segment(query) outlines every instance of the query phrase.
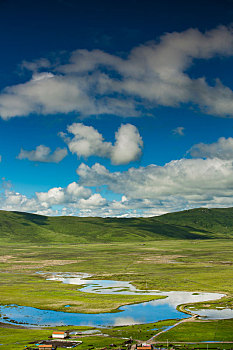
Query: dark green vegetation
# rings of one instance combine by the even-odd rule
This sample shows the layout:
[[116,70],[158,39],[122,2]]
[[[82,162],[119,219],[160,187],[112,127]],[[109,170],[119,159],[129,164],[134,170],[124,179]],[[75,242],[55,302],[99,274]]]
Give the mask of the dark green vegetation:
[[221,209],[204,209],[200,208],[177,213],[167,214],[159,217],[122,219],[116,218],[99,218],[59,217],[49,217],[25,213],[0,211],[0,242],[11,243],[12,242],[22,243],[26,242],[39,244],[48,243],[86,243],[97,242],[102,243],[115,242],[159,240],[166,239],[192,239],[229,238],[233,237],[233,208]]
[[167,224],[175,225],[181,228],[200,230],[204,235],[210,233],[216,238],[233,238],[233,208],[219,208],[215,209],[199,208],[200,209],[195,209],[179,212],[166,214],[159,217],[159,220]]

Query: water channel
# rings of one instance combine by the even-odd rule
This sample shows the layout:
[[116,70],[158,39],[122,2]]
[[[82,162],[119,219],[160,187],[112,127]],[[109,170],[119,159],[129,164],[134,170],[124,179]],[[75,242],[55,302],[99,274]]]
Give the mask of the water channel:
[[[225,294],[215,293],[198,293],[174,291],[166,292],[162,292],[158,290],[139,290],[129,282],[122,281],[100,280],[92,280],[90,275],[86,274],[60,274],[59,273],[44,276],[51,281],[60,281],[63,283],[78,285],[77,290],[87,293],[110,294],[133,295],[152,295],[164,297],[161,299],[157,299],[149,302],[145,302],[131,305],[125,305],[119,308],[119,312],[92,314],[65,312],[46,310],[42,310],[31,307],[12,305],[0,305],[0,321],[11,324],[15,323],[34,327],[39,326],[72,326],[94,326],[101,327],[127,325],[150,323],[167,319],[180,319],[189,317],[191,316],[177,310],[178,305],[183,304],[216,300],[222,298]],[[208,309],[204,310],[198,310],[198,314],[209,319],[214,319],[233,318],[233,310],[229,309],[217,309],[213,310]],[[197,313],[192,309],[192,313]],[[69,308],[70,304],[65,306]]]

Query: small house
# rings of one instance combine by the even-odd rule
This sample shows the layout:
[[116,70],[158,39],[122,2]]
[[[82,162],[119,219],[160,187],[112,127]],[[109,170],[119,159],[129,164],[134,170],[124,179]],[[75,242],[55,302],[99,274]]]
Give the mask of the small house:
[[57,348],[58,347],[51,345],[53,344],[39,344],[38,347],[39,350],[56,350]]
[[136,349],[139,350],[153,350],[153,345],[151,344],[142,344],[140,345],[136,345]]
[[52,334],[52,338],[59,339],[64,339],[68,336],[68,332],[62,331],[54,331]]
[[39,350],[37,349],[42,350],[56,350],[57,348],[57,346],[50,344],[36,344],[36,347],[26,347],[25,350]]
[[64,339],[68,337],[68,332],[56,331],[57,332],[53,332],[52,337],[56,339]]

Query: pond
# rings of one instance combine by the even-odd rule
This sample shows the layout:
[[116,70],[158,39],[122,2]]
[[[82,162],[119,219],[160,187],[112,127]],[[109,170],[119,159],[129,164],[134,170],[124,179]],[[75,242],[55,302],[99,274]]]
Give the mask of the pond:
[[112,313],[86,314],[82,313],[72,313],[47,310],[42,310],[30,307],[26,307],[14,305],[4,306],[0,306],[1,320],[2,322],[23,324],[33,326],[60,326],[64,325],[82,326],[97,326],[101,327],[112,326],[130,325],[154,322],[163,319],[170,318],[174,319],[179,318],[189,317],[189,315],[184,314],[167,304],[154,304],[154,300],[150,302],[147,302],[138,304],[122,306],[119,310],[122,312]]
[[[60,281],[66,284],[73,284],[79,286],[79,290],[87,293],[133,295],[153,295],[166,297],[166,299],[153,301],[153,305],[169,304],[171,307],[176,309],[178,305],[191,303],[202,302],[220,299],[224,296],[224,294],[216,293],[208,293],[190,292],[176,291],[164,292],[157,290],[139,290],[128,281],[100,280],[92,280],[90,274],[82,273],[73,274],[71,273],[54,273],[47,277],[48,280]],[[186,308],[186,310],[199,315],[206,319],[226,319],[233,318],[233,310],[225,308],[219,309],[207,309],[195,311],[195,308],[190,309]]]
[[[53,281],[59,281],[70,284],[76,284],[80,291],[88,293],[111,294],[134,295],[142,295],[141,294],[161,296],[166,298],[136,304],[123,306],[119,308],[119,312],[92,314],[76,313],[47,310],[41,310],[36,308],[13,305],[4,305],[0,306],[0,321],[7,323],[13,323],[24,324],[28,326],[72,326],[91,326],[102,327],[128,325],[150,323],[167,319],[178,319],[190,317],[190,315],[181,312],[176,309],[178,305],[182,304],[207,301],[220,299],[225,294],[213,293],[182,292],[178,291],[163,292],[156,290],[139,290],[129,282],[122,281],[100,280],[89,279],[91,276],[87,274],[56,274],[46,275],[47,279]],[[198,314],[211,318],[233,318],[233,310],[226,309],[216,310],[211,310],[198,310]]]

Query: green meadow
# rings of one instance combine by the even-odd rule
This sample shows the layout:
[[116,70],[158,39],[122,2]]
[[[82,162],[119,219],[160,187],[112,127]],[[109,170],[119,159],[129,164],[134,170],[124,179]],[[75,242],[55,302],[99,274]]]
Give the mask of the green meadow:
[[[109,329],[99,329],[100,335],[81,336],[76,340],[81,340],[83,343],[77,347],[80,350],[97,348],[110,347],[111,343],[116,346],[110,348],[124,348],[125,344],[125,341],[131,337],[134,339],[147,340],[151,335],[155,333],[154,329],[156,328],[158,332],[168,325],[172,325],[175,321],[169,320],[168,321],[160,322],[144,325],[138,325],[123,327],[116,327]],[[48,340],[55,328],[37,329],[32,329],[2,328],[1,327],[0,338],[1,343],[9,350],[18,350],[23,349],[25,345],[30,345],[30,343],[42,340]],[[93,328],[89,327],[57,327],[56,330],[63,330],[80,331]]]
[[186,322],[181,324],[160,335],[155,340],[159,342],[168,341],[172,343],[179,342],[192,342],[211,341],[222,342],[233,341],[233,331],[232,333],[233,325],[233,320],[232,319],[228,320],[204,321]]
[[[213,210],[199,209],[197,210],[171,214],[157,218],[143,219],[126,219],[122,220],[116,219],[82,218],[49,218],[23,213],[0,212],[1,247],[0,264],[0,292],[1,304],[15,304],[62,311],[93,313],[118,311],[119,306],[155,299],[155,296],[137,295],[130,296],[122,295],[104,295],[84,293],[77,290],[77,286],[46,280],[44,275],[37,273],[68,272],[86,272],[94,275],[94,279],[104,279],[129,281],[140,289],[176,290],[198,292],[204,291],[225,293],[226,297],[219,301],[197,304],[195,308],[233,307],[233,243],[232,236],[233,219],[231,219],[232,210]],[[203,322],[197,320],[193,322],[186,322],[157,337],[157,341],[182,342],[197,341],[233,341],[233,320],[224,320]],[[135,340],[145,341],[165,327],[163,323],[114,328],[104,330],[108,337],[93,336],[85,337],[80,349],[109,347],[113,343],[116,347],[123,346],[123,338],[131,337]],[[20,329],[2,325],[0,336],[1,349],[23,349],[30,341],[42,340],[50,335],[52,329]],[[173,325],[176,320],[163,321]],[[64,305],[71,305],[68,309]]]

